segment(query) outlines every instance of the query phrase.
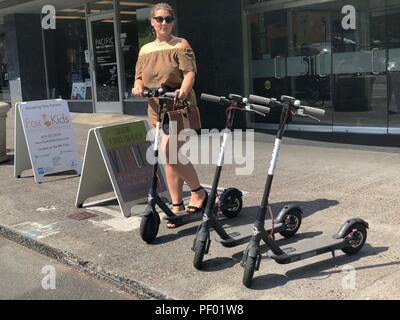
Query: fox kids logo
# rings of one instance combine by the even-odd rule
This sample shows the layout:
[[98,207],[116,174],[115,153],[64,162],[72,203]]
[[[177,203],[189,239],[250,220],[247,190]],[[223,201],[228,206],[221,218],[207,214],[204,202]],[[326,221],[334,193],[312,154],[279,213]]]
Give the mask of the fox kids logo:
[[70,123],[70,121],[69,117],[64,114],[59,115],[61,114],[50,115],[50,116],[44,113],[42,113],[41,118],[40,120],[31,120],[27,119],[25,120],[25,124],[26,128],[30,129],[34,129],[51,128],[53,127],[65,125]]

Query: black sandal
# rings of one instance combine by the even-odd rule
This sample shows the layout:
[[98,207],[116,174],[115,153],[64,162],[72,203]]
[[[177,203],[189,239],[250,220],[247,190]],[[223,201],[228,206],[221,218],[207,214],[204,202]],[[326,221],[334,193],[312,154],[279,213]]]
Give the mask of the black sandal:
[[193,192],[197,192],[203,189],[205,193],[205,197],[202,204],[200,208],[195,206],[188,206],[186,210],[187,213],[194,214],[199,212],[205,209],[208,199],[208,193],[201,185],[200,187],[194,190],[191,190],[192,194]]
[[[167,228],[169,229],[173,229],[178,227],[178,225],[173,223],[167,223]],[[182,199],[181,203],[176,204],[172,204],[173,207],[179,207],[184,206],[184,203]]]

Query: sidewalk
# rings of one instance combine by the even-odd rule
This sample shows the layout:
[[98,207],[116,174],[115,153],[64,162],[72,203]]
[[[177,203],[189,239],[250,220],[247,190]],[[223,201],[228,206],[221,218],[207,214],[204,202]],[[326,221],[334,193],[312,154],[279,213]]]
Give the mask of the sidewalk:
[[[204,271],[197,271],[192,265],[193,253],[190,249],[198,222],[169,231],[162,220],[157,240],[151,245],[144,244],[139,234],[140,217],[125,218],[115,207],[74,208],[74,204],[80,177],[69,175],[46,176],[43,184],[35,184],[31,171],[25,171],[20,179],[13,178],[13,161],[0,165],[0,234],[118,285],[128,291],[138,292],[143,298],[210,299],[400,299],[400,271],[400,252],[398,240],[400,197],[400,150],[361,150],[357,148],[340,148],[340,144],[321,143],[308,145],[289,137],[286,144],[284,140],[271,194],[271,202],[275,213],[285,203],[299,203],[304,208],[304,220],[297,236],[279,243],[289,243],[306,238],[312,238],[322,233],[333,234],[348,218],[357,217],[365,219],[370,225],[367,243],[359,254],[350,257],[338,252],[336,259],[327,254],[287,265],[279,265],[263,256],[260,270],[255,272],[252,290],[246,288],[241,284],[243,271],[239,264],[245,245],[227,249],[218,244],[215,233],[211,234],[210,254],[205,256]],[[255,169],[252,176],[234,176],[234,165],[224,165],[220,187],[236,187],[245,192],[243,210],[238,218],[223,221],[229,232],[237,231],[250,232],[261,199],[274,138],[269,135],[258,135],[255,145]],[[80,154],[83,159],[88,129],[99,125],[139,118],[129,116],[72,114]],[[197,165],[202,184],[211,185],[214,173],[215,165]],[[7,148],[13,153],[13,134],[14,118],[12,109],[7,120]],[[356,285],[354,289],[345,285],[349,272],[342,272],[345,266],[356,270]],[[90,211],[97,216],[88,219],[74,220],[68,215]]]

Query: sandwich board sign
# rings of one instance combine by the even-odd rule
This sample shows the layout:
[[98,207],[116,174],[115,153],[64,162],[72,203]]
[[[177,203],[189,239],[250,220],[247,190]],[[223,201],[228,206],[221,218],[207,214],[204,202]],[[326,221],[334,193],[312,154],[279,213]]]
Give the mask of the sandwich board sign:
[[70,114],[67,102],[61,99],[54,100],[42,100],[17,103],[16,106],[14,140],[15,155],[14,168],[14,176],[19,178],[24,170],[32,169],[34,174],[34,179],[36,183],[42,183],[45,175],[74,170],[79,176],[81,171],[81,163],[79,153],[77,147]]
[[[81,208],[88,198],[115,191],[114,192],[122,212],[125,217],[131,217],[131,210],[133,206],[143,202],[147,197],[151,185],[153,174],[153,164],[149,161],[153,154],[149,137],[149,126],[147,120],[140,120],[132,122],[94,128],[89,130],[84,158],[82,173],[80,180],[76,201],[76,207]],[[161,165],[158,178],[160,191],[166,190],[166,186]],[[89,203],[84,205],[87,206],[108,202],[114,198]]]

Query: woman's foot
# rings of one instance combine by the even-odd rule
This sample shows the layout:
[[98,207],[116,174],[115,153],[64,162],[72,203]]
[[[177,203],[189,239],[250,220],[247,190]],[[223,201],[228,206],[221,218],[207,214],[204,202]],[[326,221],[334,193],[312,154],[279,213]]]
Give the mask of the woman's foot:
[[[172,204],[172,211],[175,215],[176,214],[180,212],[185,211],[185,207],[183,201],[181,201],[181,203],[176,204]],[[170,229],[176,228],[177,226],[176,224],[167,222],[167,228]]]
[[208,198],[208,194],[205,189],[201,186],[200,187],[196,189],[191,191],[191,199],[189,204],[186,210],[186,212],[191,213],[196,213],[204,209],[206,205]]

